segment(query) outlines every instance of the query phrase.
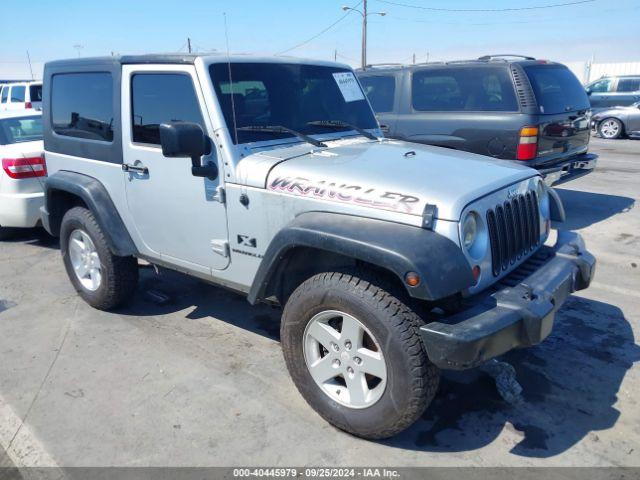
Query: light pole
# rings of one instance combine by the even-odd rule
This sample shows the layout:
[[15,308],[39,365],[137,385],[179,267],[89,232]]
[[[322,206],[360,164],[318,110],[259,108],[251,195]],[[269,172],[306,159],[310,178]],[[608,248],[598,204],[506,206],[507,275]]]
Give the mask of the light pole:
[[366,69],[367,61],[367,16],[374,15],[385,16],[387,12],[367,12],[367,0],[363,0],[363,9],[362,11],[358,9],[346,6],[342,6],[342,10],[347,11],[351,10],[359,13],[362,17],[362,41],[361,66],[363,70]]

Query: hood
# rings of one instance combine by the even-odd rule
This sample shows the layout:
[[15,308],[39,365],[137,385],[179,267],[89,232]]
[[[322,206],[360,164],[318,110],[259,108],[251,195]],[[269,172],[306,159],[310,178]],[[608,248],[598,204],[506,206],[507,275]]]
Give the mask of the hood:
[[535,170],[503,160],[443,148],[390,140],[376,141],[365,140],[361,138],[328,142],[328,148],[310,150],[308,143],[253,154],[246,157],[237,165],[236,180],[245,185],[268,189],[290,195],[310,197],[329,201],[344,202],[422,216],[426,203],[437,206],[437,218],[456,221],[467,204],[489,193],[538,174]]

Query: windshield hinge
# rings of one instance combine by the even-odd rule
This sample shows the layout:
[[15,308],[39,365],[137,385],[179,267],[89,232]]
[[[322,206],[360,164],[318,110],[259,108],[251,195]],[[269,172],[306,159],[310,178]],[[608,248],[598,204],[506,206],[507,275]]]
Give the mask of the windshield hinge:
[[224,187],[220,186],[217,186],[214,190],[206,192],[209,194],[209,200],[211,201],[215,201],[224,204],[226,201],[226,195]]
[[211,247],[214,252],[215,253],[225,258],[229,257],[229,245],[228,241],[224,240],[211,240]]

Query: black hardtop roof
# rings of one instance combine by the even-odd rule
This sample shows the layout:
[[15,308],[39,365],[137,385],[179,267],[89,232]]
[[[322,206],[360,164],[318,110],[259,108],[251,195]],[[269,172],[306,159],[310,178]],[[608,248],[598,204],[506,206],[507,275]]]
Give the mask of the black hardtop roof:
[[91,57],[64,59],[47,62],[46,66],[53,66],[58,67],[71,66],[75,67],[84,66],[130,64],[155,64],[159,63],[168,64],[193,64],[196,58],[204,55],[177,53],[168,53],[164,54],[120,55],[111,56]]

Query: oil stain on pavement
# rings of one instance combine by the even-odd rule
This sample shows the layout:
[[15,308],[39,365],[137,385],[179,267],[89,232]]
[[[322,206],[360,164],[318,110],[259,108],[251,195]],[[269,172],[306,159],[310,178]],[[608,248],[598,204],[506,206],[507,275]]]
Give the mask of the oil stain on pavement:
[[597,442],[599,437],[594,432],[608,429],[615,425],[621,413],[615,407],[618,391],[627,371],[640,359],[640,347],[636,344],[632,330],[622,311],[616,306],[579,297],[571,297],[557,315],[553,332],[542,344],[532,348],[512,351],[501,358],[515,367],[518,381],[523,389],[521,401],[514,404],[506,403],[499,395],[494,382],[488,375],[475,371],[447,373],[443,376],[438,394],[419,422],[407,431],[383,443],[400,448],[437,452],[461,452],[479,449],[493,442],[506,427],[515,434],[515,443],[510,452],[515,455],[527,457],[548,458],[564,452],[586,437]]

